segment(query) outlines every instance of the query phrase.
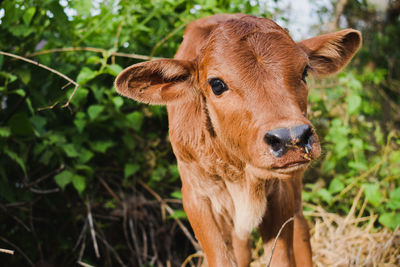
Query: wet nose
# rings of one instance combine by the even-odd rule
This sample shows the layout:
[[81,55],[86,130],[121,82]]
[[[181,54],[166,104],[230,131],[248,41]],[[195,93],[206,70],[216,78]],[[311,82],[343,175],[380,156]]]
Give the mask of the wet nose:
[[311,150],[311,141],[313,134],[312,129],[308,124],[299,125],[291,128],[280,128],[269,131],[264,135],[264,140],[271,148],[272,153],[277,157],[280,157],[284,155],[290,147],[299,147],[305,149],[307,153]]

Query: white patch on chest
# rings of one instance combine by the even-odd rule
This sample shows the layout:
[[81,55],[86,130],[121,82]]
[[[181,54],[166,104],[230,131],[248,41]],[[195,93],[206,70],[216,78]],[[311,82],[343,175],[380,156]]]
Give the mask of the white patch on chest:
[[246,179],[241,183],[233,183],[227,182],[227,188],[233,201],[234,207],[234,227],[236,235],[241,239],[243,239],[249,236],[252,230],[260,224],[265,213],[267,201],[265,191],[265,181],[259,180],[246,174]]

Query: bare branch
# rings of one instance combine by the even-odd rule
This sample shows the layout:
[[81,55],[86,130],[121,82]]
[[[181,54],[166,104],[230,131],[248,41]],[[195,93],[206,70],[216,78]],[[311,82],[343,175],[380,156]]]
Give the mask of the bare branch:
[[33,263],[23,251],[17,246],[11,242],[4,238],[0,236],[0,240],[14,248],[16,250],[22,255],[29,264],[31,266],[36,266]]
[[[138,178],[138,183],[143,187],[158,200],[161,204],[167,211],[170,215],[173,215],[174,214],[174,210],[167,204],[165,202],[159,195],[146,184],[142,181],[139,179]],[[189,231],[178,218],[174,218],[176,222],[186,236],[192,244],[196,250],[200,250],[200,246],[197,241],[193,238]]]
[[[32,64],[45,69],[63,78],[69,82],[69,84],[71,84],[75,85],[73,92],[69,98],[66,104],[65,104],[61,107],[68,107],[71,100],[76,91],[79,86],[80,85],[67,76],[49,67],[44,65],[37,62],[24,57],[9,53],[1,51],[0,50],[0,54],[18,59]],[[53,106],[49,106],[52,108],[57,104],[56,102]],[[64,85],[63,89],[65,87]]]
[[[104,53],[108,50],[105,49],[92,47],[69,47],[67,48],[58,48],[40,51],[35,53],[29,54],[26,56],[31,57],[52,53],[63,52],[85,51],[86,51],[98,53]],[[114,56],[130,58],[145,60],[150,60],[156,57],[153,57],[142,55],[132,53],[132,54],[116,52],[112,52],[109,56]]]
[[[121,31],[123,26],[125,22],[125,20],[123,20],[120,24],[117,30],[113,47],[113,48],[115,52],[118,48],[118,44]],[[115,55],[113,55],[111,59],[112,64],[115,64]]]
[[328,26],[329,31],[335,31],[339,26],[339,21],[342,14],[343,14],[344,8],[347,4],[348,0],[339,0],[336,5],[335,12],[333,20]]
[[14,250],[4,249],[0,248],[0,253],[4,253],[12,255],[14,255]]
[[186,27],[189,22],[188,22],[183,23],[183,24],[176,28],[168,34],[160,41],[154,46],[150,54],[150,58],[154,58],[153,57],[154,54],[158,48],[159,47],[163,44],[174,35],[183,28]]
[[90,230],[91,235],[95,252],[97,258],[100,258],[100,255],[96,238],[96,233],[94,229],[93,219],[91,211],[90,204],[89,200],[87,200],[88,219]]

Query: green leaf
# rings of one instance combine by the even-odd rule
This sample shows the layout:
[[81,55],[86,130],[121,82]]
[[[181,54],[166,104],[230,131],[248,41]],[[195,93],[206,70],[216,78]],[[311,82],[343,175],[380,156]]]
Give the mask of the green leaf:
[[40,157],[39,162],[43,163],[44,165],[48,165],[50,161],[50,160],[54,154],[51,150],[46,150]]
[[31,73],[29,69],[21,69],[17,71],[16,72],[16,73],[24,84],[27,85],[31,79]]
[[180,191],[175,191],[171,193],[171,197],[178,199],[182,199],[182,192]]
[[52,144],[62,144],[66,143],[66,138],[62,135],[58,133],[53,133],[48,137],[49,139],[49,143]]
[[140,170],[140,166],[138,164],[134,164],[128,163],[126,165],[125,163],[124,173],[124,177],[126,178],[134,174],[139,170]]
[[9,150],[6,146],[4,149],[5,154],[7,155],[19,165],[25,174],[26,174],[26,168],[25,164],[23,160],[18,154],[13,151]]
[[345,185],[344,184],[340,179],[336,178],[334,178],[331,182],[328,189],[331,194],[339,193],[340,192],[344,189]]
[[78,175],[75,174],[72,178],[72,183],[74,187],[78,192],[80,195],[83,192],[86,187],[86,182],[85,177]]
[[40,115],[35,115],[31,117],[30,120],[35,129],[35,130],[39,132],[39,134],[44,134],[45,132],[44,126],[45,126],[47,122],[45,117],[39,116]]
[[73,173],[67,170],[64,170],[64,171],[58,174],[54,177],[55,181],[57,184],[59,186],[64,190],[66,186],[67,185],[72,182],[72,178],[74,175]]
[[400,213],[392,212],[390,213],[383,213],[383,214],[379,216],[379,220],[378,221],[385,226],[392,229],[393,230],[400,225]]
[[120,66],[116,64],[112,64],[114,65],[107,65],[106,70],[106,72],[114,76],[117,76],[121,71],[122,73],[123,68]]
[[318,191],[317,190],[317,195],[323,200],[329,204],[331,203],[333,198],[329,191],[327,189],[323,188]]
[[400,209],[400,187],[397,188],[390,192],[390,197],[389,202],[387,206],[389,208],[393,210]]
[[102,59],[100,57],[96,56],[90,56],[86,61],[87,64],[97,64],[101,63]]
[[23,97],[27,94],[26,93],[23,89],[18,89],[13,91],[10,93],[18,95],[22,97]]
[[97,152],[104,153],[106,152],[108,148],[113,146],[115,144],[111,141],[95,141],[97,142],[92,142],[89,144],[92,149]]
[[10,73],[6,72],[0,72],[0,76],[1,76],[9,80],[9,83],[11,83],[15,81],[16,79],[17,81],[17,76],[14,75]]
[[0,137],[4,137],[6,138],[10,136],[11,132],[10,128],[8,127],[0,127]]
[[186,212],[185,214],[184,210],[174,210],[174,213],[169,216],[169,218],[183,219],[187,219]]
[[14,114],[10,119],[9,118],[8,124],[10,127],[13,134],[21,136],[28,136],[33,134],[34,133],[32,125],[27,114],[23,112],[22,112]]
[[88,108],[88,114],[90,119],[92,120],[96,119],[99,115],[104,109],[104,106],[98,105],[93,105]]
[[144,116],[143,115],[141,112],[136,111],[126,116],[130,124],[130,128],[131,126],[135,131],[139,132],[142,126]]
[[357,113],[361,105],[362,100],[360,96],[358,95],[351,95],[346,98],[347,106],[347,111],[349,114],[353,114]]
[[380,203],[382,199],[382,194],[379,189],[379,184],[363,184],[364,188],[365,188],[364,192],[365,196],[368,198],[369,203],[370,203],[375,207],[377,207]]
[[35,7],[31,7],[27,9],[24,14],[22,18],[23,18],[24,23],[27,25],[29,25],[36,11],[36,8]]
[[94,78],[98,75],[98,72],[96,71],[94,71],[87,67],[83,67],[78,75],[76,80],[79,85],[81,86]]
[[0,71],[2,68],[4,59],[4,55],[0,55]]
[[79,133],[82,133],[85,126],[86,126],[87,122],[85,119],[75,119],[74,122],[75,125],[78,130]]
[[68,157],[75,158],[73,157],[78,157],[79,155],[75,148],[73,144],[65,144],[67,145],[63,145],[63,149],[65,153],[66,153]]
[[94,154],[94,152],[93,154],[90,150],[83,148],[79,151],[79,159],[81,163],[85,163],[89,161],[89,160],[93,158]]
[[123,98],[119,96],[115,96],[114,98],[113,96],[113,102],[116,108],[117,109],[118,109],[122,106],[124,102],[123,103]]

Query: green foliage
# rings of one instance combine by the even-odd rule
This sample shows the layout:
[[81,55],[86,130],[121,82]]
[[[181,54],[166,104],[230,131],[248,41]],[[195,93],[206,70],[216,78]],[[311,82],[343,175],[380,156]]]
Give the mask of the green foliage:
[[[376,85],[384,81],[384,72],[380,69],[375,70],[366,69],[358,73],[349,70],[338,75],[338,79],[333,79],[323,82],[314,82],[310,91],[310,116],[320,136],[323,149],[326,153],[320,163],[309,171],[310,176],[318,177],[317,182],[307,183],[303,195],[305,201],[328,205],[330,210],[341,213],[347,213],[358,190],[362,187],[365,205],[364,215],[371,214],[377,214],[379,223],[393,229],[400,224],[397,215],[400,211],[396,196],[400,189],[400,157],[399,148],[400,142],[398,129],[387,128],[385,133],[381,126],[386,126],[382,119],[383,109],[380,98],[376,97]],[[357,208],[361,211],[361,202]]]

